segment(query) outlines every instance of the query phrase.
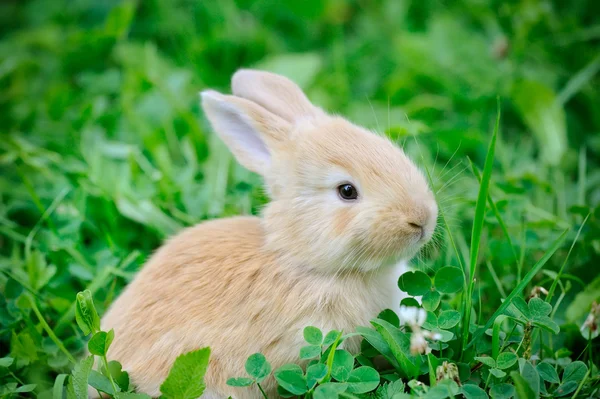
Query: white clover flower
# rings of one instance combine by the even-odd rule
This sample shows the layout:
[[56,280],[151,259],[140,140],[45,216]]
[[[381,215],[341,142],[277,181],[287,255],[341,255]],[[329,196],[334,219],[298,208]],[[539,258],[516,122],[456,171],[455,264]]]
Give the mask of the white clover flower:
[[540,294],[542,294],[546,296],[548,295],[548,291],[543,287],[539,286],[535,286],[532,290],[530,295],[529,298],[540,297]]
[[428,331],[425,331],[424,334],[425,337],[430,339],[434,341],[438,341],[442,339],[442,335],[440,333]]
[[425,338],[423,334],[419,331],[420,332],[413,332],[411,336],[410,345],[410,351],[412,355],[418,355],[416,354],[426,353],[429,348],[428,343]]
[[406,324],[410,326],[418,326],[418,327],[422,326],[425,321],[427,317],[427,313],[424,309],[416,307],[408,307],[401,304],[399,312],[399,317],[401,324]]
[[600,322],[600,304],[593,302],[590,313],[583,324],[580,329],[582,336],[586,339],[594,339],[600,335],[600,330],[599,326]]

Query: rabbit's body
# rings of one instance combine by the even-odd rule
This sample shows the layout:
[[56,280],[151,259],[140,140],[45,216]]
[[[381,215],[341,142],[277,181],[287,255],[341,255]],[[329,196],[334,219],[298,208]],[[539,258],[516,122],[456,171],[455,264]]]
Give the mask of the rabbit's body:
[[[173,238],[153,256],[131,285],[127,288],[103,319],[103,329],[114,328],[116,338],[109,351],[109,358],[120,359],[139,391],[158,397],[159,389],[176,357],[185,352],[207,346],[211,346],[212,354],[206,377],[207,397],[225,398],[232,394],[237,398],[256,398],[260,393],[251,389],[234,389],[224,384],[229,377],[245,375],[244,364],[247,356],[261,351],[275,367],[297,360],[300,348],[305,345],[302,328],[311,324],[324,330],[339,329],[349,332],[359,325],[367,325],[382,309],[398,305],[394,297],[396,281],[385,267],[369,273],[343,272],[336,276],[305,271],[313,268],[294,265],[278,259],[278,255],[264,248],[265,235],[259,217],[238,217],[207,222],[188,229]],[[276,397],[274,382],[271,378],[264,387],[270,392],[269,397]],[[346,348],[354,352],[358,351],[357,340],[346,342]],[[166,332],[163,325],[171,326]]]
[[[387,139],[354,125],[342,118],[331,116],[313,105],[295,84],[283,77],[269,73],[243,70],[234,74],[232,86],[234,95],[228,96],[212,91],[202,92],[202,106],[213,127],[241,164],[263,176],[271,200],[259,218],[242,217],[202,223],[177,235],[159,250],[113,305],[102,321],[102,328],[115,330],[115,339],[109,351],[109,358],[120,361],[139,391],[156,396],[176,357],[182,353],[210,345],[212,353],[206,377],[207,398],[254,398],[259,396],[255,388],[236,389],[225,385],[228,377],[243,376],[246,357],[261,351],[275,367],[296,360],[303,345],[302,328],[312,325],[327,331],[334,329],[352,332],[357,325],[365,325],[384,308],[399,306],[399,292],[396,285],[399,274],[394,265],[411,257],[431,238],[437,217],[437,205],[423,175],[401,150]],[[264,383],[272,398],[277,397],[272,377]],[[348,350],[358,351],[358,338],[343,342]]]

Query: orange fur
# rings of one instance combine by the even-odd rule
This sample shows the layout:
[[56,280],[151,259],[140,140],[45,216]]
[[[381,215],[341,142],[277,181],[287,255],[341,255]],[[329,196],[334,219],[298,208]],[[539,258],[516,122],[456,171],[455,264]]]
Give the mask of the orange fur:
[[[256,389],[227,387],[228,377],[245,376],[244,365],[247,356],[261,351],[275,367],[297,360],[300,347],[304,345],[302,331],[305,326],[313,325],[325,330],[340,329],[350,333],[356,325],[365,325],[385,307],[398,307],[397,262],[411,257],[431,236],[437,215],[436,204],[423,176],[402,151],[386,139],[360,128],[341,118],[329,116],[310,104],[298,87],[284,77],[257,71],[240,71],[233,78],[234,97],[212,92],[203,93],[203,106],[211,124],[243,165],[263,175],[272,200],[260,217],[239,217],[206,222],[183,231],[158,250],[115,302],[102,320],[103,330],[114,328],[116,337],[107,356],[121,362],[139,391],[158,397],[160,386],[176,357],[185,352],[207,346],[211,346],[212,354],[206,377],[206,398],[223,398],[229,395],[239,399],[260,397]],[[353,202],[342,201],[337,195],[336,186],[349,181],[358,188],[359,198]],[[271,378],[264,383],[270,398],[277,398],[275,381]],[[358,340],[352,339],[345,343],[350,351],[358,351]],[[409,223],[423,225],[424,238]]]

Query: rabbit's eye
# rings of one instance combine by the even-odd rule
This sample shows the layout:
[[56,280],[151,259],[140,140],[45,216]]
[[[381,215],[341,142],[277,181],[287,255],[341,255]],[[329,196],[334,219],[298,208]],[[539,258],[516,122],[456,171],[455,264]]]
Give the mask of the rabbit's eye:
[[338,186],[338,192],[340,196],[343,200],[353,200],[357,199],[358,195],[358,193],[356,189],[352,184],[346,184],[348,183]]

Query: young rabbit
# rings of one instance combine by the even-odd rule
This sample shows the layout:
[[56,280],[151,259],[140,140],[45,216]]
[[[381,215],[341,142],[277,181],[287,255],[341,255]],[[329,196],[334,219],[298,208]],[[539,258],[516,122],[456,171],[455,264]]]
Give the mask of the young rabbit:
[[[312,325],[327,331],[334,329],[350,332],[358,325],[366,325],[384,308],[397,307],[400,299],[397,281],[404,260],[411,258],[431,237],[437,219],[437,205],[423,175],[401,150],[386,139],[313,106],[297,85],[282,76],[254,70],[240,70],[232,78],[232,96],[212,91],[202,91],[202,107],[214,129],[243,166],[263,176],[271,201],[259,217],[236,217],[205,222],[179,233],[158,250],[102,319],[103,330],[115,329],[115,336],[108,357],[120,361],[139,391],[158,397],[160,387],[176,357],[185,352],[210,345],[212,353],[205,380],[207,388],[203,398],[257,398],[261,395],[257,389],[233,388],[226,385],[228,377],[245,375],[244,364],[249,355],[261,351],[275,368],[285,363],[296,361],[303,342],[303,327]],[[270,398],[277,398],[275,381],[271,377],[263,384]],[[347,350],[357,352],[358,341],[345,342]]]

